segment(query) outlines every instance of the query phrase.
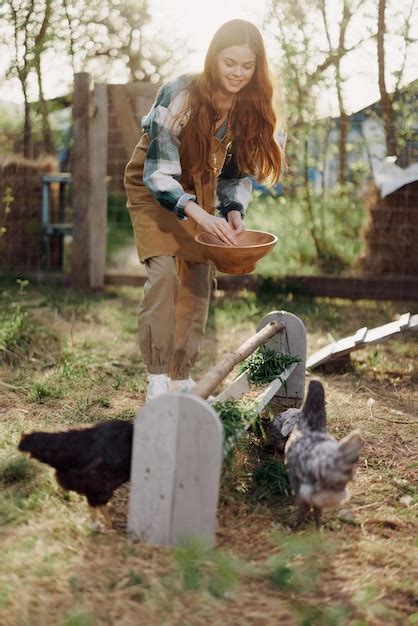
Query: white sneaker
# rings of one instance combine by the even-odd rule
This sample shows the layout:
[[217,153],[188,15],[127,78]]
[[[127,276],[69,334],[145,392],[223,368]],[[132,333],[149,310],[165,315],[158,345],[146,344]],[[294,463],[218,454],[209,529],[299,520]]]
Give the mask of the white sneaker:
[[150,400],[162,394],[167,393],[170,389],[170,378],[165,374],[150,374],[148,377],[147,396],[147,400]]
[[191,390],[196,384],[196,382],[191,378],[186,378],[188,379],[175,380],[171,380],[170,383],[170,389],[171,391],[182,392],[187,392]]

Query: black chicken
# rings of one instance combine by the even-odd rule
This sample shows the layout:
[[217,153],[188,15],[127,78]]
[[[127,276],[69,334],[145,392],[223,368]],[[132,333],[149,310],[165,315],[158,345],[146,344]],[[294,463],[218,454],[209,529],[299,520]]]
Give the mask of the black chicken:
[[327,432],[324,389],[320,381],[310,381],[307,397],[300,415],[285,447],[285,457],[288,468],[291,485],[299,505],[299,512],[296,528],[302,523],[309,510],[313,509],[316,523],[319,527],[321,510],[326,507],[336,506],[348,498],[347,482],[354,477],[354,466],[358,459],[362,444],[359,431],[353,431],[339,442]]
[[133,425],[120,419],[97,424],[91,428],[71,430],[57,433],[39,432],[23,434],[18,447],[20,451],[29,453],[34,458],[55,468],[57,481],[64,489],[73,491],[86,496],[93,519],[97,522],[97,512],[101,512],[108,526],[111,526],[109,515],[106,506],[115,489],[130,479],[131,456],[133,432]]

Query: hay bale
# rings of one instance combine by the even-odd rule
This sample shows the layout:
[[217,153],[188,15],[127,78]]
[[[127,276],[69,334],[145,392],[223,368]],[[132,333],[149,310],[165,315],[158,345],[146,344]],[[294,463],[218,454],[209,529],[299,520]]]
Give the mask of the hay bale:
[[383,198],[376,191],[370,195],[366,203],[369,214],[369,219],[363,234],[365,241],[365,251],[358,263],[360,269],[364,274],[383,275],[418,276],[418,180],[404,186]]

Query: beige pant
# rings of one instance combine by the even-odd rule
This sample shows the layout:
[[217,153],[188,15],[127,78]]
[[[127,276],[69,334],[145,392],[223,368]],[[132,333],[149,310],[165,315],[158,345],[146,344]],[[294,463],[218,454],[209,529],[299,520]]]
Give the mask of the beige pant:
[[169,374],[172,379],[183,379],[189,377],[189,370],[196,360],[200,344],[205,332],[213,274],[211,265],[190,262],[171,256],[159,256],[150,258],[145,263],[148,277],[144,287],[144,296],[139,309],[138,325],[140,350],[149,372],[154,374],[163,373]]

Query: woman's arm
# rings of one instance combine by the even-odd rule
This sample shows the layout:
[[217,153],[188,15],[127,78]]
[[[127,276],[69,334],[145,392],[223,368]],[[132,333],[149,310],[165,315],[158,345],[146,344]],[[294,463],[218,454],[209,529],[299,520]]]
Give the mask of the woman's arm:
[[144,130],[148,135],[149,139],[143,174],[143,181],[145,185],[160,205],[175,213],[179,219],[187,219],[183,209],[189,200],[196,200],[196,195],[186,193],[180,182],[181,170],[179,151],[177,141],[180,130],[179,124],[173,126],[173,118],[184,108],[186,94],[184,90],[177,94],[174,98],[172,93],[173,83],[169,83],[161,88],[156,101],[148,116],[144,119]]
[[178,123],[173,125],[173,118],[181,112],[185,104],[186,92],[182,91],[171,100],[170,86],[169,82],[160,92],[153,108],[144,121],[144,130],[149,134],[149,141],[146,159],[144,165],[143,181],[145,185],[159,203],[164,207],[174,212],[180,220],[191,218],[206,232],[213,234],[229,245],[237,244],[233,230],[227,221],[219,217],[210,215],[196,203],[196,196],[185,192],[180,182],[181,174],[181,167],[178,143],[180,128]]
[[243,219],[251,197],[252,187],[251,179],[246,176],[239,178],[229,178],[219,177],[217,187],[217,198],[218,196],[217,208],[221,215],[227,219],[236,235],[238,235],[245,230]]

